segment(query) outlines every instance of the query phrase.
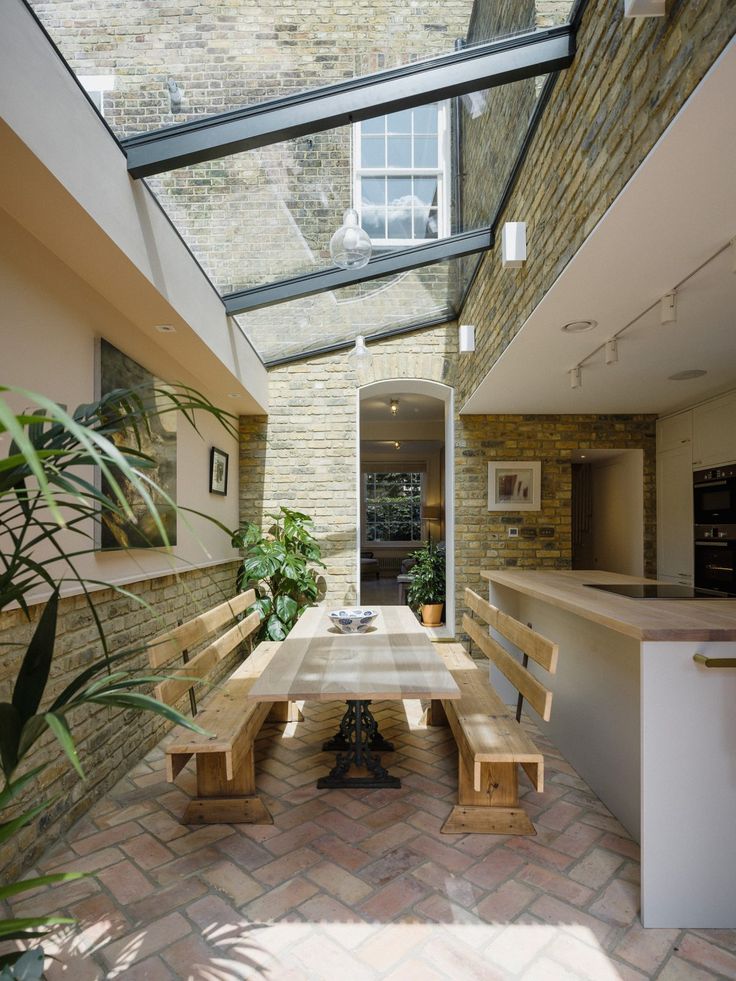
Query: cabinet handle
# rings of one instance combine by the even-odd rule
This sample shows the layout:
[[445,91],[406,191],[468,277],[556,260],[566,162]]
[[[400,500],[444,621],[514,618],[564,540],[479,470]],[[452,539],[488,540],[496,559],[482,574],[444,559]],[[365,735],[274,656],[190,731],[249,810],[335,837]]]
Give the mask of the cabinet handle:
[[707,668],[717,668],[721,667],[736,668],[736,658],[709,658],[700,653],[696,653],[693,657],[693,661]]

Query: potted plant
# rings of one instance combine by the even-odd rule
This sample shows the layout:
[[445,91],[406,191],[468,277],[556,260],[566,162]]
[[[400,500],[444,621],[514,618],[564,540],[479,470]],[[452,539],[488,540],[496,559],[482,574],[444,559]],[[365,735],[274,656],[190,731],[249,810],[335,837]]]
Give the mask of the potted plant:
[[416,561],[411,570],[412,581],[408,591],[408,599],[410,607],[421,612],[421,618],[423,626],[436,626],[441,625],[446,586],[446,559],[444,549],[430,541],[419,549],[413,552],[411,557]]

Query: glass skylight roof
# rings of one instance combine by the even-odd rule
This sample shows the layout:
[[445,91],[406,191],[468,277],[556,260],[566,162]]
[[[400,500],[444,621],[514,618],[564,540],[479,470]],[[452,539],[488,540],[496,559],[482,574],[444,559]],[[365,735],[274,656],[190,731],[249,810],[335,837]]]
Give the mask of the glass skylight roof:
[[[530,79],[403,111],[148,177],[148,184],[218,290],[224,295],[330,268],[329,241],[347,207],[355,207],[379,254],[439,241],[457,233],[489,227],[521,147],[541,89],[542,79]],[[573,0],[518,0],[377,0],[368,7],[345,6],[343,2],[253,4],[253,0],[232,0],[226,5],[180,0],[175,6],[161,0],[88,0],[31,0],[30,4],[119,139],[449,53],[454,49],[547,26],[564,19]],[[354,339],[359,332],[369,336],[456,316],[478,258],[468,256],[240,314],[237,320],[266,363]]]

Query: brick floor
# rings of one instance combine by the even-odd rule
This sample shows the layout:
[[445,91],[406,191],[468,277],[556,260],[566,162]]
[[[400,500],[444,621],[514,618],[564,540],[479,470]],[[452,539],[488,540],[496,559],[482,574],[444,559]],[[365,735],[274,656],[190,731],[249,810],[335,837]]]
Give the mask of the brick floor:
[[191,981],[236,981],[240,979],[339,981],[429,981],[433,979],[541,981],[629,981],[646,978],[680,981],[736,977],[736,931],[642,930],[638,917],[638,848],[558,752],[535,731],[535,738],[547,751],[546,794],[536,794],[522,775],[524,802],[538,829],[536,838],[470,835],[442,836],[438,831],[453,802],[456,758],[449,729],[422,729],[418,704],[382,703],[375,707],[384,734],[396,742],[396,751],[384,759],[403,780],[401,790],[317,791],[313,781],[332,761],[319,745],[337,727],[341,705],[306,705],[303,724],[264,727],[256,747],[258,786],[274,816],[274,826],[223,825],[189,829],[178,822],[194,785],[191,767],[182,772],[175,787],[165,783],[162,748],[157,748],[88,813],[33,871],[88,870],[90,878],[20,899],[15,911],[20,915],[54,911],[78,917],[76,930],[60,929],[48,943],[48,981],[185,979]]

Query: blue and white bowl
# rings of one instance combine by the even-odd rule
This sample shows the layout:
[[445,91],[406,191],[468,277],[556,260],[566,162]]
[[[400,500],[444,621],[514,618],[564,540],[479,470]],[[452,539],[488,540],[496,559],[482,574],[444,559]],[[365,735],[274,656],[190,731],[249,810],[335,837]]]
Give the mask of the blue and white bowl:
[[338,627],[343,633],[361,633],[367,631],[378,614],[378,610],[366,608],[346,608],[339,610],[330,612],[329,615],[334,625]]

